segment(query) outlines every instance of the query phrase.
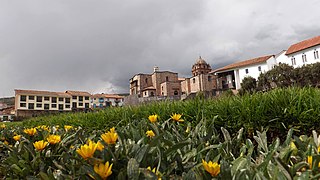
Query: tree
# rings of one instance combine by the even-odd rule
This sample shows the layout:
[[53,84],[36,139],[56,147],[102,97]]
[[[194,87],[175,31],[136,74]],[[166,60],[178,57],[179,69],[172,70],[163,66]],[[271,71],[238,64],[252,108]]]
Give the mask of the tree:
[[278,64],[280,65],[276,66],[272,69],[266,73],[268,77],[267,78],[270,84],[271,83],[275,83],[273,84],[277,86],[275,87],[288,87],[294,84],[293,67],[287,64]]
[[254,93],[252,92],[256,91],[257,86],[257,82],[256,79],[250,76],[247,76],[249,77],[245,77],[242,81],[241,86],[242,91],[245,92]]

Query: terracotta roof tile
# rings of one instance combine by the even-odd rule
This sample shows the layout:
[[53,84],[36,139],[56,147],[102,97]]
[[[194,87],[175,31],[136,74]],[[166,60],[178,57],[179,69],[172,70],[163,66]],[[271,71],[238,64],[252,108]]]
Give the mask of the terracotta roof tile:
[[66,93],[71,95],[74,96],[91,96],[91,94],[87,92],[81,91],[75,91],[67,90]]
[[93,97],[96,98],[103,98],[101,97],[106,98],[115,98],[120,99],[125,97],[123,96],[122,96],[115,94],[94,94]]
[[20,90],[16,89],[15,92],[15,94],[24,95],[35,95],[50,96],[68,97],[72,97],[70,95],[63,92],[53,92],[47,91],[31,90]]
[[320,36],[315,36],[317,37],[314,37],[310,39],[305,40],[295,44],[291,45],[287,51],[286,54],[287,55],[303,50],[317,45],[320,45]]
[[232,64],[230,64],[221,68],[214,70],[211,72],[209,73],[214,73],[216,72],[228,70],[241,67],[249,65],[256,64],[260,63],[265,62],[274,55],[268,55],[266,56],[258,57],[256,58],[243,61],[234,63]]

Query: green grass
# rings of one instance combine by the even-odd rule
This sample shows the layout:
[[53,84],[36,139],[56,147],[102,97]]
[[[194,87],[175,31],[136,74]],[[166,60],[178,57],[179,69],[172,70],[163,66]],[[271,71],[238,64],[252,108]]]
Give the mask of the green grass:
[[231,96],[212,99],[204,99],[198,98],[193,100],[183,101],[173,101],[158,102],[137,106],[130,106],[118,108],[112,108],[102,111],[86,113],[70,113],[34,118],[15,124],[16,125],[30,127],[40,125],[66,125],[81,126],[91,130],[102,129],[106,129],[114,126],[119,127],[138,120],[140,121],[147,120],[148,116],[155,113],[159,115],[162,120],[168,119],[172,113],[179,113],[184,115],[183,117],[188,123],[197,124],[201,119],[211,120],[215,119],[215,125],[218,127],[224,127],[232,133],[238,131],[241,127],[245,127],[247,131],[254,130],[259,130],[268,128],[273,132],[277,134],[285,133],[288,129],[292,127],[301,133],[309,132],[313,129],[320,130],[320,90],[315,88],[288,88],[286,89],[278,89],[265,93],[256,93],[252,95],[247,94],[243,96]]

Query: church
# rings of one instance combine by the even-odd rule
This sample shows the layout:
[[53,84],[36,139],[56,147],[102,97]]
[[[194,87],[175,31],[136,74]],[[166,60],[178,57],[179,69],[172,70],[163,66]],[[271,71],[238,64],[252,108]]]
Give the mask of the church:
[[130,95],[135,96],[144,100],[175,99],[184,99],[191,94],[194,94],[200,91],[205,92],[211,93],[216,90],[217,83],[216,76],[211,73],[212,71],[211,66],[200,56],[199,58],[192,67],[192,77],[188,78],[182,78],[178,77],[178,73],[167,71],[161,71],[158,67],[154,67],[153,74],[142,74],[142,73],[134,75],[130,80]]

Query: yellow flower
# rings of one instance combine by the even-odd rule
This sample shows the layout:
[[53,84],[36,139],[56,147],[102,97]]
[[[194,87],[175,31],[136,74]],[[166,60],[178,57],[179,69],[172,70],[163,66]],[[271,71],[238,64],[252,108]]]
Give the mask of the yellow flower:
[[113,128],[115,127],[111,128],[109,132],[102,134],[101,137],[107,144],[115,144],[118,138],[118,136],[116,132],[115,133],[115,128]]
[[56,144],[60,142],[61,141],[61,137],[58,135],[49,135],[47,139],[47,141],[51,144]]
[[148,166],[147,169],[152,172],[156,174],[158,178],[158,180],[161,180],[161,176],[159,171],[156,171],[156,168],[153,168],[152,171],[150,166]]
[[94,153],[96,150],[98,145],[97,144],[92,142],[91,140],[88,144],[87,146],[87,144],[83,145],[78,149],[75,151],[85,159],[93,157]]
[[220,165],[216,162],[212,163],[214,162],[210,161],[207,163],[206,161],[202,160],[202,164],[205,170],[210,173],[212,177],[216,177],[220,172]]
[[151,130],[150,130],[146,132],[146,135],[151,138],[155,136],[154,132]]
[[172,120],[179,122],[184,122],[183,118],[182,120],[181,117],[183,115],[179,114],[174,113],[171,117]]
[[1,126],[1,128],[5,128],[7,126],[5,124],[1,124],[0,128]]
[[155,123],[157,121],[158,117],[158,115],[156,114],[152,115],[151,114],[148,118],[151,123]]
[[40,129],[50,132],[50,128],[48,126],[42,125],[40,126],[35,127],[38,129]]
[[47,142],[43,140],[39,141],[37,141],[34,143],[33,144],[36,149],[36,150],[41,151],[47,146],[48,142]]
[[104,180],[106,180],[108,176],[109,177],[112,173],[112,165],[113,165],[112,163],[109,167],[109,163],[108,160],[105,164],[101,163],[100,164],[96,164],[94,167],[94,171]]
[[99,141],[96,143],[93,141],[91,141],[90,138],[87,142],[87,144],[93,143],[91,144],[96,145],[97,145],[97,150],[102,151],[104,148],[103,144]]
[[294,142],[290,142],[290,148],[293,152],[293,154],[297,154],[298,150]]
[[[313,160],[312,156],[308,156],[307,159],[307,161],[309,165],[310,169],[312,169],[312,166]],[[320,163],[319,161],[318,167],[320,167]]]
[[100,152],[101,151],[104,149],[104,145],[99,141],[97,143],[97,148]]
[[13,135],[13,139],[16,141],[19,141],[21,137],[21,135],[16,135],[14,137]]
[[7,141],[2,142],[6,145],[9,145],[9,142]]
[[24,133],[28,134],[30,136],[34,136],[36,133],[37,132],[36,128],[31,128],[29,129],[24,129]]
[[67,125],[64,126],[65,131],[67,131],[73,128],[73,126]]

